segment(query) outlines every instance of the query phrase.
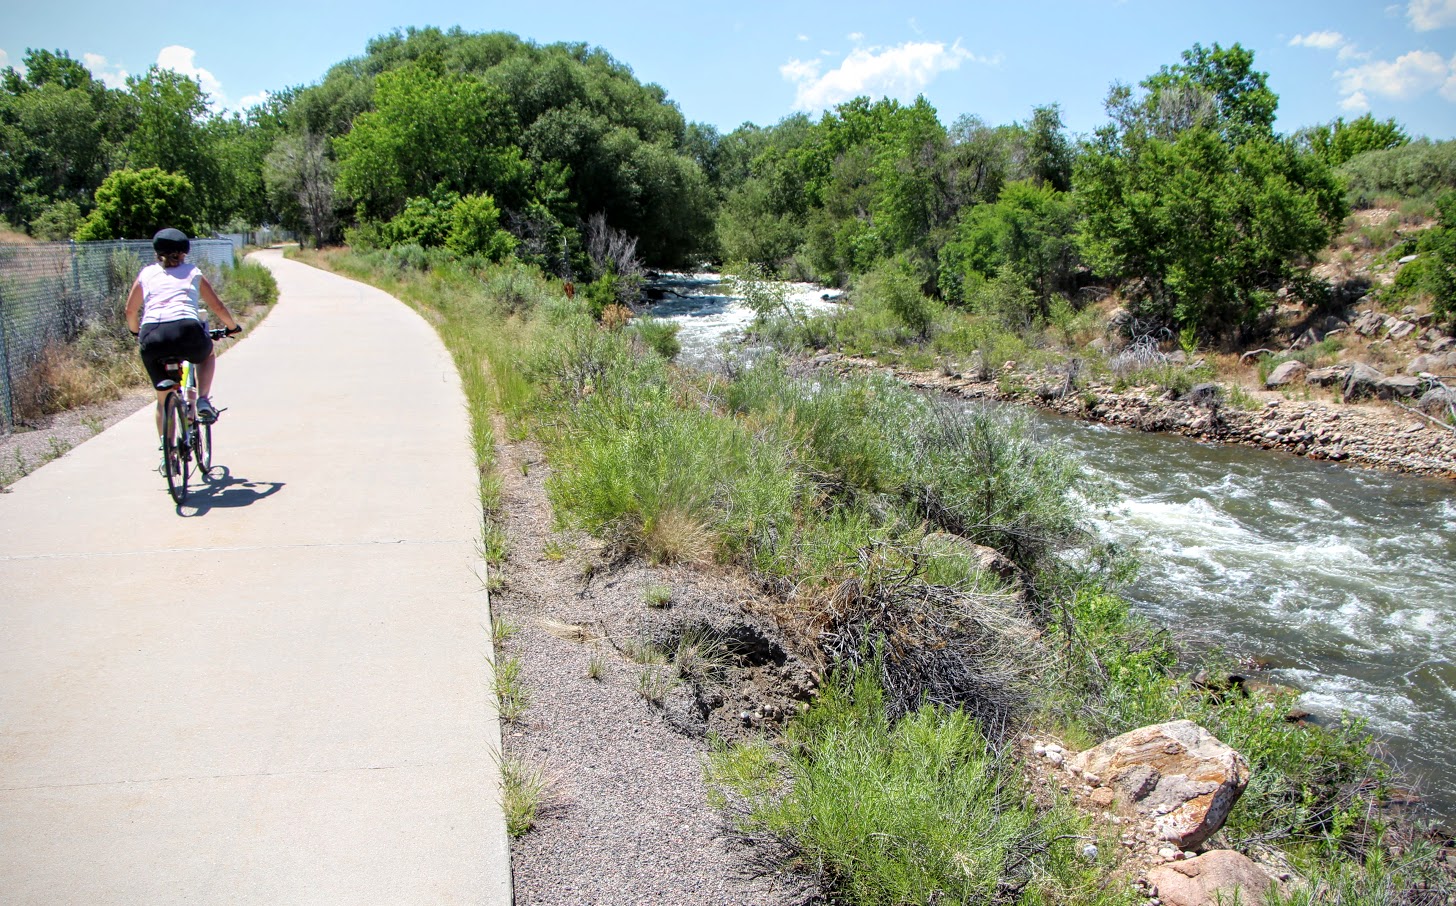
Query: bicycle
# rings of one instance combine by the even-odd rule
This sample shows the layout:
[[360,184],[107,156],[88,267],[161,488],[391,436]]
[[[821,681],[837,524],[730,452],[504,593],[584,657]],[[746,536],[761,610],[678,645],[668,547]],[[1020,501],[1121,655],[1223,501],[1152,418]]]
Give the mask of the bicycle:
[[[178,380],[164,380],[156,385],[157,390],[166,392],[163,403],[162,470],[167,480],[169,492],[175,503],[179,505],[185,502],[189,478],[194,462],[203,477],[208,477],[212,467],[212,422],[200,419],[197,410],[198,387],[195,366],[183,358],[166,358],[162,363],[167,373],[178,372]],[[208,332],[214,341],[222,339],[230,333],[226,328],[215,328]]]

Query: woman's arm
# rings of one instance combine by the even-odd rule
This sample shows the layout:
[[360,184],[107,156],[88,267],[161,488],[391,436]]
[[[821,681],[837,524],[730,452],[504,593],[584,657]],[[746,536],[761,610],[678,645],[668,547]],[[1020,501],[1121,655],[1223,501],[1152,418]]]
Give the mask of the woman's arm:
[[200,294],[213,314],[223,321],[224,326],[233,331],[241,329],[237,321],[227,307],[218,296],[205,276],[201,276],[199,289]]
[[134,336],[139,333],[143,295],[140,281],[133,283],[128,295],[125,306],[125,316],[129,330]]

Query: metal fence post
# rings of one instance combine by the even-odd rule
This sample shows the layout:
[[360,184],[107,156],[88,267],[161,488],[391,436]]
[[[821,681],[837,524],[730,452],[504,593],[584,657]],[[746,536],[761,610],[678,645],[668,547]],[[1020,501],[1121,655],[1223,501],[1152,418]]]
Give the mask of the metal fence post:
[[6,325],[7,321],[5,310],[6,304],[6,294],[0,290],[0,377],[3,381],[3,394],[0,394],[0,429],[11,430],[14,425],[12,382]]

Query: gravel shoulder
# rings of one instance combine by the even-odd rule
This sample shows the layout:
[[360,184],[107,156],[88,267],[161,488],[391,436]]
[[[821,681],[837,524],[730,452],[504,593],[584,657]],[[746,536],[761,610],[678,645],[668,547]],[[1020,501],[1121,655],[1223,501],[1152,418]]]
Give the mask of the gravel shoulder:
[[[523,717],[502,725],[504,756],[545,771],[549,785],[534,827],[512,844],[515,903],[525,906],[552,904],[757,904],[785,906],[823,902],[811,880],[766,869],[760,853],[738,841],[708,801],[702,770],[712,735],[730,739],[772,730],[813,693],[813,675],[766,620],[753,615],[765,604],[744,581],[726,573],[616,558],[593,542],[553,531],[544,485],[549,470],[536,446],[523,442],[498,446],[498,467],[505,480],[501,513],[511,546],[492,595],[493,618],[509,627],[497,661],[518,660],[527,702]],[[646,643],[666,654],[669,664],[642,664],[640,650]],[[648,605],[648,588],[670,589],[665,607]],[[679,654],[686,645],[701,657],[695,664]]]

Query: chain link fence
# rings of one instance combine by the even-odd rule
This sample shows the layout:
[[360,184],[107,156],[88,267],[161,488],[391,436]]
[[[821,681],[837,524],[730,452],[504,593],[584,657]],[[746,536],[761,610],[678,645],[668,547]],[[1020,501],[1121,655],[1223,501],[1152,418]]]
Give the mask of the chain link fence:
[[[103,242],[63,242],[26,245],[0,244],[0,432],[11,431],[17,422],[16,390],[33,372],[48,346],[73,342],[92,324],[120,323],[128,290],[143,264],[155,260],[150,240],[120,240]],[[214,276],[223,267],[234,263],[234,243],[228,240],[193,240],[188,259]]]

